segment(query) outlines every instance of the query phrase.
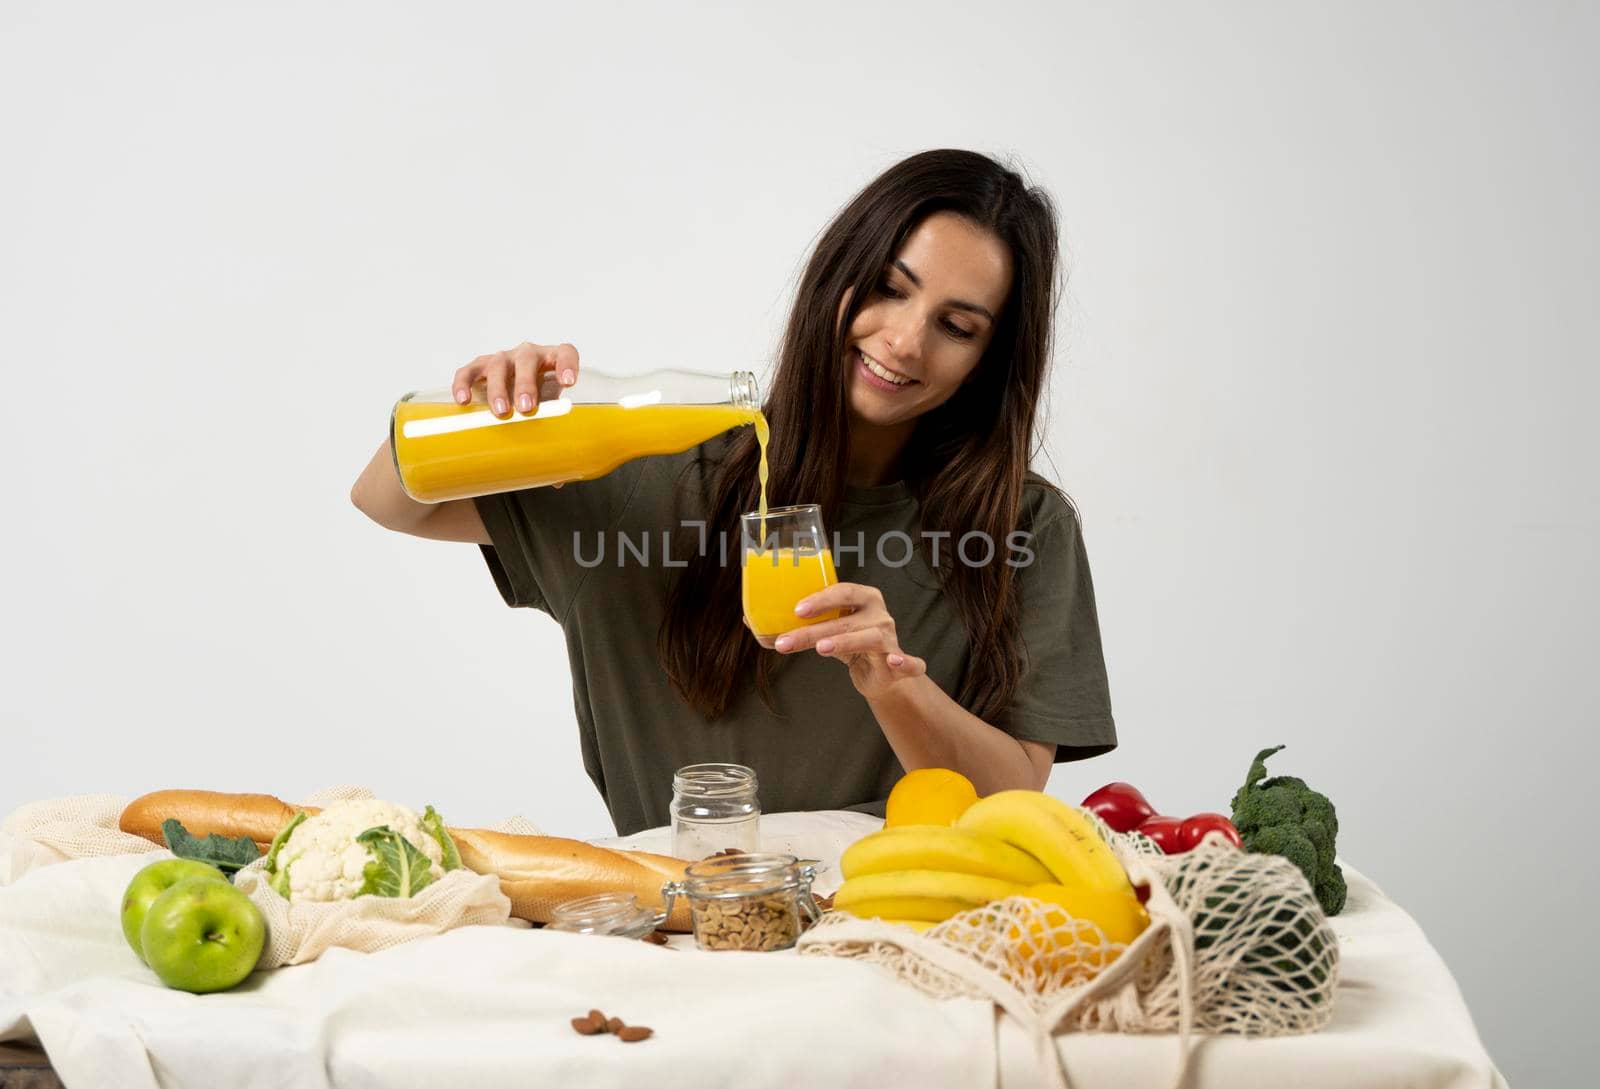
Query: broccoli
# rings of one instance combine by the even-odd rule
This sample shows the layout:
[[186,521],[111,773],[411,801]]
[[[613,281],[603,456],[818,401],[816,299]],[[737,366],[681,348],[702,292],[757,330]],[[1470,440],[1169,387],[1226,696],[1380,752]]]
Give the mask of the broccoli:
[[1285,856],[1304,873],[1326,915],[1337,915],[1346,902],[1346,882],[1335,860],[1338,825],[1335,808],[1327,797],[1311,789],[1302,779],[1286,776],[1266,779],[1265,760],[1285,747],[1281,745],[1263,750],[1254,759],[1245,782],[1232,799],[1232,820],[1247,851]]

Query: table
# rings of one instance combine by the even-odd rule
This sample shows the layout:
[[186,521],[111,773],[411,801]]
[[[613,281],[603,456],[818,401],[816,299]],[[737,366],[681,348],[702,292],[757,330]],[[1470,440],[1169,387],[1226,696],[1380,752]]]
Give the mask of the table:
[[62,1083],[55,1073],[43,1051],[33,1046],[0,1045],[0,1089],[61,1089]]
[[[1043,1083],[1030,1038],[983,1000],[934,1001],[868,964],[791,954],[712,953],[615,939],[495,927],[469,927],[369,956],[338,949],[311,964],[259,973],[227,995],[194,996],[164,989],[125,946],[115,908],[127,881],[153,855],[120,855],[76,860],[31,870],[0,889],[0,1046],[41,1039],[67,1086],[114,1084],[146,1089],[192,1086],[517,1086],[570,1083],[598,1087],[827,1084],[834,1089],[904,1085],[1006,1088]],[[1194,1052],[1188,1084],[1193,1089],[1399,1087],[1418,1089],[1494,1089],[1505,1085],[1485,1052],[1454,980],[1415,922],[1358,871],[1348,867],[1350,907],[1334,921],[1344,961],[1333,1022],[1322,1034],[1274,1039],[1206,1038]],[[1172,1036],[1063,1035],[1055,1040],[1073,1089],[1170,1083],[1178,1049]],[[861,814],[777,814],[764,819],[765,843],[824,860],[820,891],[837,885],[836,859],[843,846],[878,823]],[[640,1044],[574,1034],[567,1021],[592,1007],[656,1029],[656,1036]],[[660,848],[667,832],[654,830],[609,845]]]

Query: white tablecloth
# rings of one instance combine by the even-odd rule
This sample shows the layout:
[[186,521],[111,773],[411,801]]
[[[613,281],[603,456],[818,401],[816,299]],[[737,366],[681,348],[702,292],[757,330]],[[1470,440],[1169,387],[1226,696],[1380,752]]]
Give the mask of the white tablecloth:
[[[338,950],[311,964],[256,974],[232,992],[199,997],[165,989],[124,944],[118,917],[119,899],[131,875],[159,854],[84,859],[27,869],[0,890],[0,1042],[38,1038],[67,1087],[396,1087],[573,1085],[700,1089],[712,1086],[1029,1086],[1044,1080],[1028,1037],[983,1001],[935,1001],[865,964],[791,954],[716,953],[538,930],[472,927],[369,956]],[[1342,979],[1332,1025],[1321,1034],[1276,1039],[1204,1038],[1196,1047],[1187,1084],[1198,1089],[1332,1088],[1491,1089],[1505,1085],[1481,1045],[1455,982],[1412,918],[1348,866],[1350,905],[1333,923],[1341,941]],[[1095,1035],[1057,1037],[1073,1089],[1170,1084],[1177,1053],[1173,1037]],[[853,813],[777,814],[764,818],[764,845],[823,860],[819,892],[837,886],[837,854],[878,822]],[[568,1021],[593,1007],[657,1031],[638,1044],[575,1034]],[[662,850],[667,833],[656,830],[607,845]],[[20,845],[0,843],[0,855],[22,856]]]

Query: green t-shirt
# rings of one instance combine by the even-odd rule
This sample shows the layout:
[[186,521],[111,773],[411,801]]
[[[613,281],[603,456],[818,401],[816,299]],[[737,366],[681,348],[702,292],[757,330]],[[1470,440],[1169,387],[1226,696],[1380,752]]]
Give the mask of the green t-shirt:
[[[750,683],[721,719],[710,722],[678,696],[658,659],[657,640],[671,583],[686,555],[662,555],[668,539],[681,540],[680,525],[704,521],[715,479],[715,463],[729,443],[725,435],[684,453],[638,459],[597,480],[482,497],[475,501],[492,543],[481,550],[508,606],[538,608],[561,623],[568,649],[584,764],[622,836],[668,823],[674,771],[689,764],[732,761],[755,769],[763,812],[852,809],[878,813],[903,770],[843,664],[809,651],[786,657],[773,680],[774,717]],[[1116,745],[1091,579],[1077,518],[1069,505],[1030,473],[1018,529],[1031,536],[996,543],[993,562],[1017,562],[1028,666],[1008,713],[992,724],[1019,738],[1055,743],[1057,763],[1097,755]],[[937,577],[910,542],[921,535],[918,502],[904,483],[848,489],[838,525],[828,527],[840,580],[875,586],[882,592],[903,649],[926,660],[929,678],[953,695],[971,664],[960,614],[938,588]],[[973,539],[963,555],[971,562],[983,562],[983,541]],[[940,556],[951,556],[958,542],[942,537]],[[707,548],[718,548],[718,528],[705,532]],[[726,555],[738,557],[736,525]]]

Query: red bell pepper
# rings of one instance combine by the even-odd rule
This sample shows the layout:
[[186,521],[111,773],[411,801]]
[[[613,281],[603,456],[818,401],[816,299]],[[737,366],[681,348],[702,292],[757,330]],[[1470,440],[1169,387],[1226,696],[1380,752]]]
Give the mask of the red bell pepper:
[[1158,815],[1150,818],[1141,824],[1135,831],[1148,837],[1166,854],[1174,854],[1181,853],[1187,849],[1183,842],[1182,829],[1184,822],[1180,818]]
[[1219,832],[1235,847],[1242,846],[1239,834],[1229,819],[1218,813],[1202,813],[1183,819],[1158,814],[1139,790],[1126,782],[1112,782],[1084,798],[1083,806],[1096,814],[1114,831],[1121,833],[1137,831],[1149,837],[1166,854],[1183,853],[1199,845],[1208,832]]
[[1242,847],[1241,837],[1230,820],[1218,813],[1202,813],[1190,817],[1183,821],[1179,833],[1182,851],[1188,851],[1198,846],[1207,834],[1214,831],[1219,832],[1235,847]]
[[1096,814],[1114,831],[1121,833],[1133,831],[1147,820],[1156,815],[1156,811],[1137,788],[1125,782],[1114,782],[1104,786],[1084,799],[1083,806]]

